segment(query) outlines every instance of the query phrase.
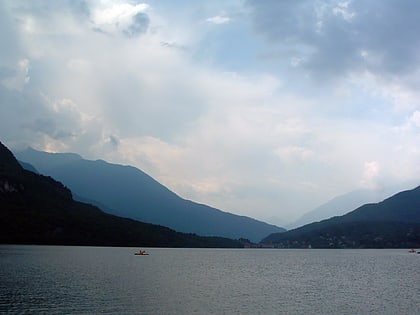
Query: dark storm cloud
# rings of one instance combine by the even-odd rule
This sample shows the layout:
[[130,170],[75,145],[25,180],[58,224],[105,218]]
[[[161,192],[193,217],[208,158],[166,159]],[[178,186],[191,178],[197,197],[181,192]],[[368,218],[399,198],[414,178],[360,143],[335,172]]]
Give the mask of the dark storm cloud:
[[[248,4],[252,9],[253,20],[256,30],[266,38],[274,48],[283,51],[293,51],[294,57],[301,58],[301,65],[316,75],[329,76],[365,69],[376,73],[394,75],[407,74],[418,69],[420,38],[417,33],[420,28],[420,20],[418,16],[420,9],[420,1],[414,0],[399,1],[393,0],[381,0],[363,1],[359,0],[343,2],[335,1],[279,1],[273,0],[264,1],[248,0]],[[284,53],[279,53],[284,58]]]
[[420,28],[420,1],[414,0],[399,1],[395,0],[380,1],[378,0],[368,2],[359,0],[354,2],[353,6],[358,15],[356,22],[356,29],[361,35],[361,44],[382,56],[383,60],[377,68],[382,67],[389,72],[394,73],[405,72],[409,72],[415,69],[419,60],[420,44],[420,38],[418,31]]

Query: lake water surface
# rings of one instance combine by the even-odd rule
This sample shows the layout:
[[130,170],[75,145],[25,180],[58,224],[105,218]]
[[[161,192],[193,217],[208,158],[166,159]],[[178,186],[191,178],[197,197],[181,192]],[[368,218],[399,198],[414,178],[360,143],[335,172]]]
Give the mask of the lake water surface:
[[0,250],[0,314],[228,314],[420,314],[420,255],[409,254],[407,250],[301,250],[224,249],[169,249],[147,248],[148,256],[135,256],[134,252],[139,249],[129,248],[44,246],[17,246],[1,245]]

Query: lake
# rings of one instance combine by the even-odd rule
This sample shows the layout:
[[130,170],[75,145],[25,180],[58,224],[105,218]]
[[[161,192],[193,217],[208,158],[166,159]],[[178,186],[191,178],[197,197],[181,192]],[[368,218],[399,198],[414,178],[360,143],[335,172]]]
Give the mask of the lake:
[[0,314],[7,314],[235,314],[420,314],[420,255],[408,253],[407,249],[393,250],[329,250],[208,249],[176,249],[144,248],[150,256],[134,256],[135,248],[48,246],[26,246],[0,245]]

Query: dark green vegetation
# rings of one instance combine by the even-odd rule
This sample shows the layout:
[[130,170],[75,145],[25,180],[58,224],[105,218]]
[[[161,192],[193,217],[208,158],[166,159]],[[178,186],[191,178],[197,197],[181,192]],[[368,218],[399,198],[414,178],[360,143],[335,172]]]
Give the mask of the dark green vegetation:
[[0,243],[27,244],[95,245],[112,246],[199,247],[243,247],[239,241],[218,237],[202,237],[195,235],[176,232],[168,228],[119,217],[105,213],[94,206],[73,200],[71,191],[50,177],[43,176],[23,169],[8,149],[0,142]]
[[376,191],[367,189],[359,189],[336,197],[303,215],[296,221],[291,224],[289,229],[300,227],[309,223],[316,222],[336,216],[341,216],[365,204],[380,201],[390,196],[394,193],[403,190],[401,189],[387,194],[383,193],[381,197]]
[[41,174],[48,175],[63,183],[72,190],[78,200],[87,201],[94,204],[108,213],[141,221],[166,226],[178,231],[201,235],[212,236],[216,235],[235,239],[246,238],[254,242],[258,242],[264,237],[272,233],[286,231],[281,228],[248,217],[231,214],[208,206],[183,199],[140,170],[134,167],[111,164],[101,160],[93,161],[82,159],[78,154],[64,153],[55,154],[37,151],[30,148],[24,151],[15,153],[19,160],[32,164]]
[[264,239],[261,243],[268,244],[278,247],[286,247],[299,248],[311,246],[313,248],[399,248],[420,247],[420,186],[412,190],[401,192],[379,203],[373,204],[366,204],[345,215],[324,220],[320,222],[312,223],[285,233],[274,233]]
[[379,188],[374,189],[359,189],[337,196],[323,204],[301,216],[299,219],[289,225],[289,230],[314,222],[316,222],[336,216],[341,216],[365,204],[372,203],[376,203],[385,199],[401,191],[410,189],[418,185],[418,181],[411,180],[396,184],[388,184]]

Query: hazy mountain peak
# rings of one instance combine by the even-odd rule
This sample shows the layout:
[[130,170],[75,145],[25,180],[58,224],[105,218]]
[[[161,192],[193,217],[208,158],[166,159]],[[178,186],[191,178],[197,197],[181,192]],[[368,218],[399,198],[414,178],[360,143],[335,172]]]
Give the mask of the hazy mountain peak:
[[284,229],[255,219],[226,212],[201,204],[196,203],[182,198],[136,167],[109,163],[102,160],[86,160],[75,154],[55,154],[37,151],[33,149],[15,153],[20,160],[31,164],[44,175],[48,175],[62,182],[74,192],[81,199],[90,200],[100,207],[104,205],[109,213],[150,223],[166,226],[181,232],[194,233],[199,235],[214,236],[221,236],[238,239],[246,238],[256,242],[271,233],[284,231]]
[[82,160],[82,158],[80,155],[73,153],[54,153],[39,151],[31,147],[29,147],[22,151],[14,152],[18,159],[24,162],[32,164],[36,169],[42,173],[44,173],[44,170],[47,169],[58,167],[62,165],[73,161]]
[[78,160],[82,159],[82,156],[78,155],[80,154],[68,152],[68,153],[55,152],[51,152],[41,151],[33,148],[29,146],[24,150],[20,152],[22,152],[28,155],[32,154],[37,155],[44,155],[42,156],[52,155],[56,157],[60,157],[61,159],[70,160]]
[[380,187],[368,189],[366,188],[357,189],[335,197],[316,208],[304,214],[297,220],[288,225],[287,228],[291,229],[302,226],[306,224],[323,220],[336,216],[341,216],[365,204],[381,202],[385,199],[390,197],[400,191],[411,189],[419,184],[417,181],[412,181]]
[[242,242],[218,237],[201,237],[196,235],[179,233],[162,226],[148,224],[107,214],[92,205],[75,201],[72,197],[70,190],[50,177],[23,170],[11,152],[0,143],[0,244],[42,244],[121,246],[130,247],[134,246],[197,247],[243,247]]
[[279,247],[308,247],[329,248],[333,247],[337,248],[356,247],[391,248],[418,247],[420,244],[420,186],[413,189],[400,192],[380,202],[366,204],[342,216],[337,216],[318,222],[314,222],[284,233],[273,233],[261,242],[273,244]]

